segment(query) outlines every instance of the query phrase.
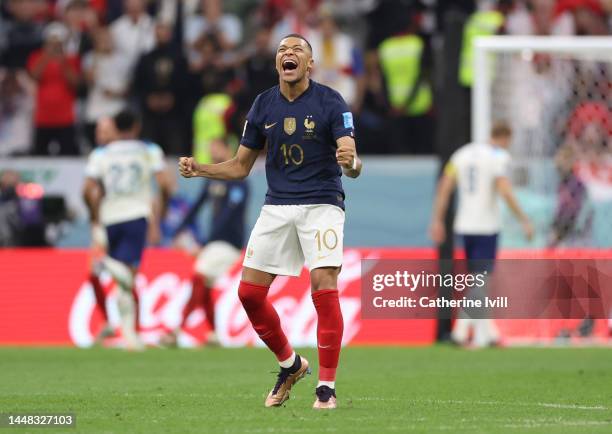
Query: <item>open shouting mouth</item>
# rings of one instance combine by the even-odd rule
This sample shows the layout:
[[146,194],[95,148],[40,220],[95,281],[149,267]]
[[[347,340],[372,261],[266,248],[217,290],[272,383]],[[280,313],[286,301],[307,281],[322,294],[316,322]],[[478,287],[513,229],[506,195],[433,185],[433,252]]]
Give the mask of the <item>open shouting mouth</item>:
[[286,60],[283,60],[281,67],[282,66],[283,71],[291,71],[297,69],[298,65],[296,61],[292,59],[284,59]]

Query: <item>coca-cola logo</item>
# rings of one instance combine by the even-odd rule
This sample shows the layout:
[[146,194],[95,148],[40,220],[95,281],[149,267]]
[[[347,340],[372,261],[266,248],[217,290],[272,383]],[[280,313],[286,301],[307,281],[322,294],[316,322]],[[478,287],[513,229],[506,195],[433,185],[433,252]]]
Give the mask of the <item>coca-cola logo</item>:
[[[156,346],[163,334],[178,327],[181,321],[183,308],[191,294],[190,278],[171,271],[150,271],[146,274],[139,274],[136,280],[136,290],[139,298],[140,334],[145,343]],[[315,346],[317,317],[312,302],[308,273],[305,269],[299,278],[278,277],[270,288],[269,297],[279,313],[286,333],[291,343],[296,346]],[[253,330],[237,296],[242,266],[238,263],[218,281],[215,290],[217,295],[216,310],[217,335],[224,346],[264,345]],[[346,250],[344,257],[344,265],[339,277],[338,286],[345,326],[343,342],[348,344],[358,332],[361,326],[359,314],[361,306],[359,287],[362,254],[357,250]],[[69,319],[69,334],[76,346],[87,347],[93,345],[97,333],[102,326],[101,316],[97,314],[94,294],[89,282],[84,282],[78,290],[71,307]],[[179,345],[188,347],[200,344],[206,332],[203,310],[199,309],[192,313],[187,320],[184,332],[180,336]],[[107,294],[107,309],[110,325],[119,333],[119,316],[116,304],[116,288],[109,275],[101,274],[101,281]],[[111,339],[106,342],[111,345],[120,344],[120,339]],[[369,258],[379,255],[369,254]]]

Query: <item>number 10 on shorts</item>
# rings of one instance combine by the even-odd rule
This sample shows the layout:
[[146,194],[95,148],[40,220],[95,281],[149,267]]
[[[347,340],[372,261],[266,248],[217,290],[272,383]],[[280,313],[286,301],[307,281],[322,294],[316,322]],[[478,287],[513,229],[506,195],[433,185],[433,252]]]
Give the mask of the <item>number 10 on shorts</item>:
[[336,248],[338,244],[338,236],[334,229],[328,229],[324,231],[317,230],[315,236],[318,251],[321,252],[324,248],[328,250],[332,250]]

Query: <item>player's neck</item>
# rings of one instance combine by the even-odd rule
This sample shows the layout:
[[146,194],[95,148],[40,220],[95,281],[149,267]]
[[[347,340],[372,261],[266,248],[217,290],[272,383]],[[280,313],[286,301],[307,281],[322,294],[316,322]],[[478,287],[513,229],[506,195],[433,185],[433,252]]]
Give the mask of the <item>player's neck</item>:
[[305,92],[309,88],[310,81],[308,77],[304,77],[303,79],[295,83],[291,83],[280,81],[280,92],[288,101],[292,102]]

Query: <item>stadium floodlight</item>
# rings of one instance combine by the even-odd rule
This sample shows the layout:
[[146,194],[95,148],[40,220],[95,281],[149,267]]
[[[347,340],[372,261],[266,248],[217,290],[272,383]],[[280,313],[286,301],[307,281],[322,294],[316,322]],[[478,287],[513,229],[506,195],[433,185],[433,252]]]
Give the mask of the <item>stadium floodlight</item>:
[[[509,123],[514,133],[510,151],[513,158],[512,178],[518,192],[527,203],[527,211],[536,219],[536,241],[531,247],[561,246],[584,247],[612,247],[612,233],[609,229],[609,223],[612,219],[612,37],[493,36],[478,38],[475,43],[474,68],[474,84],[472,90],[472,140],[487,141],[493,121],[503,120]],[[509,247],[528,247],[525,243],[520,243],[518,229],[513,237],[512,223],[504,231],[504,246]]]

